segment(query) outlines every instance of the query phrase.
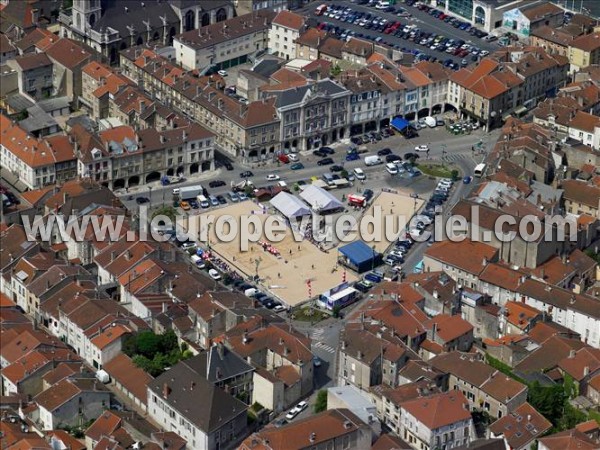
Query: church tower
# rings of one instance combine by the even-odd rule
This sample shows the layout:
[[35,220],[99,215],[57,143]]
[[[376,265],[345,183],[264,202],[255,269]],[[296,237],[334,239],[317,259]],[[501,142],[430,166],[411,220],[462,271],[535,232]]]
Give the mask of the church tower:
[[89,31],[100,18],[102,14],[101,4],[101,0],[73,0],[72,15],[72,27],[80,33],[86,35]]

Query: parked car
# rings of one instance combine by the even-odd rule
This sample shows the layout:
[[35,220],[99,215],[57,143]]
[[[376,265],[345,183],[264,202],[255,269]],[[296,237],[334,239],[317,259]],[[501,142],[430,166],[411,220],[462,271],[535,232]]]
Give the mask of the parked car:
[[221,276],[219,272],[215,269],[209,269],[208,273],[210,277],[214,280],[220,280]]
[[324,158],[320,160],[317,162],[318,166],[329,165],[330,165],[334,163],[333,159],[328,157],[329,158]]
[[213,180],[209,182],[209,187],[211,188],[215,188],[226,185],[226,182],[222,180]]
[[280,180],[280,176],[275,174],[269,174],[266,176],[266,180],[269,181],[276,181]]
[[388,155],[392,153],[392,150],[389,148],[385,148],[377,151],[377,155],[380,156],[384,156]]
[[251,171],[245,171],[240,173],[240,178],[249,178],[254,176],[253,172]]
[[290,167],[291,170],[299,170],[304,169],[304,165],[300,162],[299,162],[292,164]]
[[139,205],[143,204],[151,202],[150,201],[150,199],[146,197],[137,197],[136,199],[136,203]]

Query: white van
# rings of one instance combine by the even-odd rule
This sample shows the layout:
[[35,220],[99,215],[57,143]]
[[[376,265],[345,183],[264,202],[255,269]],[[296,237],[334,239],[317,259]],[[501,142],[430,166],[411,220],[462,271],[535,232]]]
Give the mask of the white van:
[[205,263],[203,259],[199,256],[195,254],[192,254],[190,258],[193,263],[195,263],[198,268],[202,269],[205,267]]
[[299,160],[299,158],[297,154],[296,154],[291,153],[286,156],[288,157],[290,162],[298,162]]
[[180,194],[180,190],[179,188],[175,188],[172,190],[172,194],[175,196],[179,195]]
[[211,205],[210,201],[203,195],[199,195],[197,198],[199,203],[202,208],[209,208]]
[[375,8],[378,9],[385,9],[390,6],[390,1],[380,0],[379,0],[376,5]]
[[383,162],[380,157],[376,155],[371,155],[373,156],[368,156],[364,158],[364,162],[366,166],[372,166],[382,164]]
[[366,176],[364,172],[361,168],[355,168],[353,171],[356,178],[356,179],[361,180],[361,181],[366,179]]

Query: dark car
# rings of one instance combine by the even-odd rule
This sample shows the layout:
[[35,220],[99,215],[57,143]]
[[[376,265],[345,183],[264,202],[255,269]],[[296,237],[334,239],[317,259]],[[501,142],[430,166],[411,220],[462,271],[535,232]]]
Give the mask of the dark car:
[[380,149],[377,153],[378,156],[385,156],[391,154],[392,152],[390,148],[383,148],[385,149]]
[[346,161],[353,161],[358,160],[360,159],[360,155],[357,153],[350,153],[346,155]]
[[213,180],[209,182],[209,187],[211,188],[215,188],[226,185],[225,181],[221,180]]
[[404,159],[407,160],[414,159],[418,159],[419,157],[420,156],[416,153],[413,153],[409,152],[404,155]]
[[150,201],[150,199],[146,197],[137,197],[136,199],[136,203],[140,205],[142,204],[149,203]]
[[324,158],[318,161],[317,164],[320,166],[326,165],[330,165],[334,163],[333,159],[328,157],[329,158]]
[[354,284],[354,286],[355,289],[363,293],[366,293],[372,286],[361,281],[358,282]]
[[254,176],[253,172],[249,171],[245,171],[241,173],[240,172],[240,177],[243,178],[249,178]]
[[224,196],[222,195],[217,195],[216,197],[219,203],[222,204],[222,205],[227,203],[227,202]]
[[330,147],[327,147],[325,146],[318,149],[322,152],[328,155],[331,155],[335,153],[335,150]]
[[394,154],[388,154],[386,157],[386,162],[392,162],[401,160],[403,159],[399,156]]
[[351,140],[352,143],[356,145],[360,145],[363,144],[363,141],[361,137],[352,137]]
[[365,189],[362,195],[369,201],[373,198],[374,194],[373,190],[369,189]]
[[313,150],[313,155],[319,157],[326,157],[327,155],[327,153],[326,153],[321,150],[315,150],[314,152]]
[[330,167],[330,172],[341,172],[345,169],[342,166],[338,165],[334,165]]
[[224,168],[225,166],[226,170],[231,171],[234,169],[232,164],[229,162],[224,162]]

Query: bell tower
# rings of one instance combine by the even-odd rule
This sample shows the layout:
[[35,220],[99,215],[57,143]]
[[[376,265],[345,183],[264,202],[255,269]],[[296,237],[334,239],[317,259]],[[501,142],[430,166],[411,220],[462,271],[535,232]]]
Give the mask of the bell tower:
[[101,0],[73,0],[72,15],[72,27],[83,34],[88,34],[89,31],[100,18],[102,14],[101,4]]

